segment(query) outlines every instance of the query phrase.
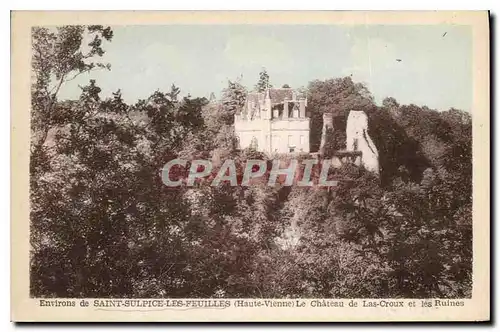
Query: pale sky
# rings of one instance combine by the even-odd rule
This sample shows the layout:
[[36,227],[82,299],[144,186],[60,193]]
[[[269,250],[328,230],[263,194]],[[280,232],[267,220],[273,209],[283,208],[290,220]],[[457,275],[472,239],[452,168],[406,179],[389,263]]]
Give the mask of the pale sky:
[[148,96],[156,90],[169,91],[172,83],[180,87],[184,95],[188,93],[195,97],[208,97],[213,91],[218,97],[229,79],[233,80],[242,74],[242,84],[252,88],[257,81],[260,70],[265,67],[269,73],[271,84],[278,87],[286,83],[295,88],[306,86],[309,81],[316,79],[321,80],[352,75],[353,80],[366,83],[379,105],[386,96],[392,96],[402,104],[414,103],[445,111],[451,107],[470,111],[472,102],[472,35],[470,27],[453,25],[416,26],[278,25],[171,25],[167,26],[115,26],[112,43],[102,43],[106,53],[102,60],[111,64],[111,71],[99,71],[82,75],[62,88],[60,98],[76,98],[79,94],[78,84],[86,84],[89,79],[96,79],[97,83],[103,90],[102,96],[110,96],[112,92],[121,89],[124,99],[131,103]]

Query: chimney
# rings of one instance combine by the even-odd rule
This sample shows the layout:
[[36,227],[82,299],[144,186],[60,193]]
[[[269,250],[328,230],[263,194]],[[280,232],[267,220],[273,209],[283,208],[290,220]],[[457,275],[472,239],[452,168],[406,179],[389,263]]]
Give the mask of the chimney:
[[267,119],[270,119],[272,116],[272,110],[270,94],[269,89],[268,90],[267,88],[266,93],[264,100],[264,108],[266,112],[267,116]]
[[296,102],[295,101],[292,112],[293,116],[291,117],[295,118],[298,118],[299,116],[299,110],[298,110]]
[[307,117],[305,115],[305,106],[306,102],[304,98],[301,98],[299,102],[300,103],[300,107],[299,116],[301,118],[303,118]]
[[283,117],[284,119],[288,119],[289,115],[288,101],[289,101],[287,97],[286,96],[284,100]]

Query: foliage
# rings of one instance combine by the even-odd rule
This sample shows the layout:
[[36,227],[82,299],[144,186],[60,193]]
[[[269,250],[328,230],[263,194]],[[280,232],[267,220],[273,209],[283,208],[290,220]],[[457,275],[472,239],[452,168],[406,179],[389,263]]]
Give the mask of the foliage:
[[[202,180],[194,187],[167,187],[162,184],[160,170],[166,162],[175,158],[207,158],[214,162],[214,173],[228,157],[236,161],[237,177],[241,182],[244,163],[250,159],[268,159],[256,148],[239,151],[233,128],[234,114],[244,106],[246,90],[238,81],[229,82],[220,102],[209,103],[205,98],[180,97],[180,88],[173,85],[169,91],[155,91],[146,99],[127,105],[118,90],[109,98],[103,98],[97,81],[83,86],[78,100],[58,100],[58,89],[75,75],[105,66],[91,60],[104,54],[101,40],[111,41],[112,29],[96,26],[80,27],[34,28],[32,103],[32,145],[30,187],[31,295],[39,297],[312,297],[405,297],[467,297],[471,296],[472,266],[472,124],[469,113],[454,109],[442,112],[414,105],[401,105],[393,98],[384,99],[381,107],[376,106],[366,87],[347,78],[311,82],[307,90],[313,127],[321,128],[322,113],[333,112],[335,130],[327,133],[326,156],[341,148],[343,127],[349,109],[365,110],[370,119],[369,132],[379,150],[382,173],[380,178],[361,167],[349,164],[330,170],[327,178],[339,181],[336,187],[267,186],[267,174],[248,186],[231,186],[226,181],[215,187]],[[82,51],[84,33],[94,36],[87,52]],[[290,156],[281,156],[285,164]]]
[[247,92],[247,90],[238,80],[233,81],[228,81],[228,87],[223,90],[222,99],[222,105],[223,113],[216,116],[223,118],[221,120],[226,124],[232,124],[234,121],[234,115],[240,112],[244,106]]
[[325,158],[329,158],[333,157],[335,151],[340,150],[341,148],[342,141],[338,140],[338,135],[335,135],[335,131],[331,128],[327,128],[325,134],[325,144],[323,148],[323,154]]
[[311,120],[311,132],[310,141],[312,151],[318,151],[321,139],[321,130],[323,122],[322,114],[329,113],[333,114],[335,131],[334,135],[338,136],[337,141],[345,141],[345,131],[347,119],[347,115],[350,110],[362,109],[365,110],[374,105],[373,98],[367,88],[361,83],[356,83],[349,77],[330,79],[324,81],[316,80],[310,82],[307,89],[308,109]]
[[255,90],[259,92],[264,92],[266,89],[271,88],[272,88],[272,85],[270,83],[270,79],[266,69],[264,67],[261,72],[259,74],[259,79],[256,85],[255,86]]
[[[32,63],[33,81],[31,86],[32,104],[31,118],[32,134],[32,152],[36,158],[41,147],[46,141],[49,129],[57,123],[56,107],[59,90],[64,83],[71,80],[84,73],[97,69],[103,68],[110,69],[110,64],[91,61],[97,57],[103,57],[104,51],[101,46],[103,40],[111,41],[113,36],[112,29],[97,25],[89,26],[67,26],[57,27],[56,32],[48,28],[36,27],[32,28]],[[87,45],[83,45],[84,36],[90,36],[93,40]]]

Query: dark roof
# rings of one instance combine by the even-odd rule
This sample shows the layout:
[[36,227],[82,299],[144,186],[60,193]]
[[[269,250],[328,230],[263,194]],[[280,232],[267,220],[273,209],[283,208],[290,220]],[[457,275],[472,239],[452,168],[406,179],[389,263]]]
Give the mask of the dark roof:
[[264,100],[265,96],[265,94],[264,93],[256,92],[250,92],[252,93],[248,93],[247,97],[247,101],[253,102],[258,105],[259,101]]

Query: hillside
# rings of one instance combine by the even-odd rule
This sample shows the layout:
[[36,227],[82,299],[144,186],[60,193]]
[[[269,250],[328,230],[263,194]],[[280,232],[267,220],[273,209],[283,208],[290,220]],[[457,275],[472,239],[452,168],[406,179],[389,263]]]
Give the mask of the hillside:
[[[32,139],[30,165],[30,240],[32,248],[30,266],[30,295],[36,297],[74,297],[195,298],[199,297],[260,298],[308,297],[313,298],[470,298],[472,287],[472,159],[471,116],[460,110],[437,111],[414,105],[400,105],[392,97],[377,106],[367,88],[349,77],[310,82],[306,89],[311,126],[312,152],[319,148],[323,112],[334,114],[334,129],[327,139],[328,151],[343,150],[345,142],[346,116],[350,110],[364,111],[369,116],[369,134],[380,151],[381,178],[361,167],[347,164],[330,172],[327,178],[339,181],[336,187],[268,186],[265,176],[248,186],[232,186],[227,181],[213,187],[208,179],[198,181],[195,186],[166,187],[162,181],[163,166],[175,158],[211,160],[218,168],[226,159],[234,160],[240,178],[245,161],[268,158],[253,149],[238,150],[233,128],[234,113],[243,105],[246,88],[237,81],[229,82],[220,101],[210,103],[203,97],[179,97],[180,89],[173,85],[168,91],[156,90],[146,99],[127,105],[118,90],[109,98],[102,97],[98,82],[92,80],[82,91],[77,101],[62,103],[49,88],[51,77],[58,77],[62,85],[67,74],[89,70],[77,52],[81,40],[70,37],[63,54],[75,54],[74,62],[65,62],[69,67],[53,66],[58,57],[44,58],[42,51],[33,63],[37,79],[32,86]],[[46,31],[35,31],[35,37],[42,46],[53,42]],[[111,39],[110,30],[92,25],[92,31],[103,38]],[[80,28],[67,27],[66,35],[80,35]],[[99,42],[94,42],[95,54],[104,54]],[[66,128],[50,135],[50,144],[46,144],[48,133],[55,128]],[[186,169],[173,174],[181,176]],[[69,72],[59,73],[61,67]]]

